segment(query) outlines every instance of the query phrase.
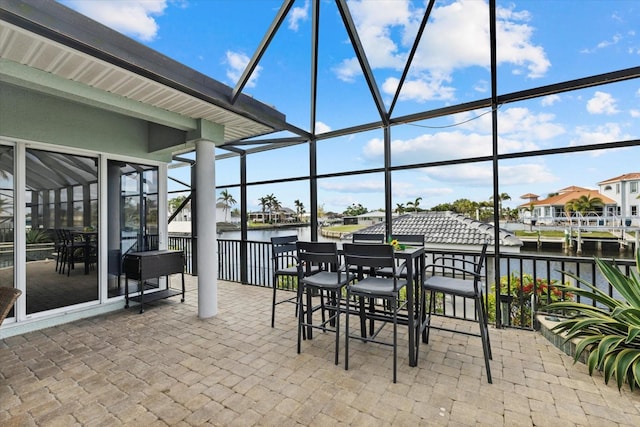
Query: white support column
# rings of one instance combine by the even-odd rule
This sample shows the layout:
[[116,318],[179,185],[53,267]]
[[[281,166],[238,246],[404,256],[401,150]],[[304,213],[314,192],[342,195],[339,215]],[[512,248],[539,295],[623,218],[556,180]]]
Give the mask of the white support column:
[[207,318],[217,315],[218,310],[217,287],[218,266],[217,257],[217,249],[215,179],[215,144],[208,140],[199,139],[196,143],[196,163],[197,221],[198,291],[198,318]]

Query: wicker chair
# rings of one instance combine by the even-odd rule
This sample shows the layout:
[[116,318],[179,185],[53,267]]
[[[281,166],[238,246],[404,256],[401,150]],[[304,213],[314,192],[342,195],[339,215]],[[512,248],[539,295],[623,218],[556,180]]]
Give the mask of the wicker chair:
[[8,315],[15,303],[18,298],[22,293],[20,289],[5,287],[0,287],[0,326]]

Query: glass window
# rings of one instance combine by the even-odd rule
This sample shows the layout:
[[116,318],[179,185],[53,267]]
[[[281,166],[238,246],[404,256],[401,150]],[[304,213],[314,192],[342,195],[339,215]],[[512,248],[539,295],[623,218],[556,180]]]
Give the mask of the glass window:
[[142,251],[155,250],[159,249],[158,204],[158,167],[110,160],[108,164],[108,231],[108,297],[123,295],[124,289],[121,265],[123,256],[128,253]]
[[631,181],[630,184],[630,193],[637,193],[638,191],[638,182],[636,181]]
[[638,214],[638,206],[636,205],[632,205],[631,208],[631,215],[633,216],[637,216]]
[[[5,146],[0,146],[0,286],[12,288],[15,286],[14,277],[14,230],[15,226],[14,217],[14,151],[13,147]],[[7,316],[10,318],[15,316],[14,309],[12,309]]]
[[27,149],[25,161],[26,171],[25,205],[26,213],[26,313],[30,314],[98,300],[98,274],[97,270],[98,246],[97,212],[91,213],[97,206],[97,192],[92,195],[89,190],[92,186],[97,190],[98,170],[96,158],[31,149]]

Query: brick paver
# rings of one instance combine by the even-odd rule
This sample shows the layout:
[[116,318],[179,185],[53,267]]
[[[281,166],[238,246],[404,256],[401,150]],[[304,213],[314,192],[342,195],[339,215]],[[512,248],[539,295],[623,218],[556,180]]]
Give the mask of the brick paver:
[[[296,324],[291,305],[279,306],[275,329],[270,327],[270,289],[219,281],[219,313],[214,319],[198,320],[196,278],[188,277],[188,296],[184,305],[175,298],[154,303],[141,316],[135,308],[0,340],[0,426],[136,425],[323,426],[339,424],[361,426],[471,425],[544,426],[601,425],[640,426],[640,393],[605,385],[601,375],[589,376],[585,366],[572,360],[536,332],[491,329],[493,384],[487,384],[479,339],[434,331],[428,345],[421,345],[418,368],[408,366],[407,350],[399,351],[398,384],[393,384],[391,348],[353,341],[350,346],[350,370],[333,363],[334,340],[331,334],[318,333],[312,341],[303,342],[302,354],[296,354]],[[406,343],[406,332],[400,335],[399,343]]]

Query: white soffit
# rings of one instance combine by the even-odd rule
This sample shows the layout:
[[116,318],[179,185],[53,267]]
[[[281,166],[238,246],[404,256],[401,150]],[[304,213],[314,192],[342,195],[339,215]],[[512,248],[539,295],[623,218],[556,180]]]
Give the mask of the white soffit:
[[79,83],[138,102],[194,119],[204,119],[211,122],[224,125],[225,132],[224,137],[226,142],[273,132],[273,128],[257,122],[238,114],[152,80],[75,50],[63,45],[35,34],[4,21],[0,21],[0,57],[4,59],[47,72],[64,79]]

